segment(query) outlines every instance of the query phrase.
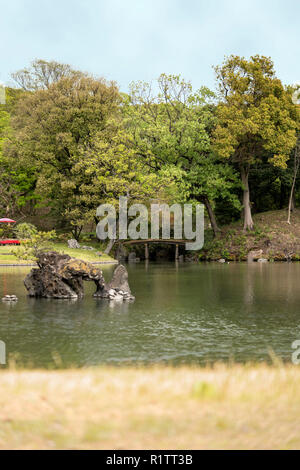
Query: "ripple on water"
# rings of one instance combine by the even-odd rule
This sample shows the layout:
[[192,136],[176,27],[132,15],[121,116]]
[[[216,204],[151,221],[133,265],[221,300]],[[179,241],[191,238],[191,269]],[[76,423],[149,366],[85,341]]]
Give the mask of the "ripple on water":
[[[37,367],[46,367],[55,364],[83,366],[107,363],[119,364],[140,362],[147,363],[165,362],[170,363],[204,363],[224,360],[249,361],[268,360],[270,347],[283,360],[290,360],[292,352],[291,343],[300,337],[300,292],[298,288],[300,277],[300,264],[277,264],[263,266],[236,264],[220,266],[206,264],[202,265],[149,264],[148,269],[141,263],[128,267],[131,287],[136,297],[136,303],[115,303],[91,297],[95,286],[87,282],[85,298],[77,301],[37,299],[28,299],[22,282],[29,268],[0,268],[0,295],[16,294],[20,300],[15,304],[0,303],[0,339],[6,342],[8,354],[19,356],[21,363]],[[105,274],[108,279],[113,268],[106,268]]]

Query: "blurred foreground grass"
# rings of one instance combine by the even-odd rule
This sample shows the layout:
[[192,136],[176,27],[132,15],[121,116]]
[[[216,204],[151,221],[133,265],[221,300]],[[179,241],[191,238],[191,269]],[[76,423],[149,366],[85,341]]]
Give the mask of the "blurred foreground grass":
[[293,366],[270,367],[265,365],[251,366],[220,366],[212,368],[181,367],[119,368],[107,367],[92,369],[57,371],[30,371],[0,370],[0,449],[7,449],[300,449],[300,368]]

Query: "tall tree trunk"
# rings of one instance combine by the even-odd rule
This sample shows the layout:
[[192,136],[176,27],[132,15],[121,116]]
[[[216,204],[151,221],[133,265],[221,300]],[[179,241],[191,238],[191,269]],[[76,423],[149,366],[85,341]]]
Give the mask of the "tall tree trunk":
[[291,224],[291,213],[294,209],[294,195],[296,180],[297,175],[295,173],[293,180],[293,182],[290,195],[289,201],[288,212],[288,216],[287,223],[290,224]]
[[291,213],[294,209],[294,203],[295,189],[297,177],[299,169],[300,161],[300,155],[299,148],[300,150],[300,145],[297,145],[295,150],[294,161],[294,173],[292,186],[290,194],[288,210],[288,216],[287,223],[291,225]]
[[294,212],[295,208],[295,189],[292,196],[291,213],[292,212]]
[[83,226],[75,226],[71,232],[73,235],[75,239],[75,240],[79,241],[80,236],[83,229]]
[[253,230],[254,226],[251,210],[250,196],[249,181],[249,166],[241,166],[240,170],[241,172],[241,177],[243,185],[243,198],[244,220],[244,231],[249,230]]
[[215,238],[220,230],[218,226],[214,212],[210,202],[207,196],[206,195],[203,199],[203,201],[207,210],[212,228],[214,235]]
[[111,251],[115,243],[115,240],[111,239],[110,239],[108,244],[104,252],[104,253],[108,255]]

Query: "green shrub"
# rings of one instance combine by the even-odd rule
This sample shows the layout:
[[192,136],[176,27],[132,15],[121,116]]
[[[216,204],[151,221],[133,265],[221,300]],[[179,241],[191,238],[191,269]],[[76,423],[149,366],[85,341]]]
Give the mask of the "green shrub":
[[12,252],[18,259],[25,260],[27,259],[34,260],[43,252],[48,251],[52,248],[51,240],[55,239],[57,235],[54,230],[50,232],[37,232],[29,238],[23,241],[20,246],[12,251]]
[[14,230],[14,232],[17,238],[24,239],[30,239],[34,237],[38,232],[37,228],[32,224],[30,223],[20,223],[22,224],[18,224]]

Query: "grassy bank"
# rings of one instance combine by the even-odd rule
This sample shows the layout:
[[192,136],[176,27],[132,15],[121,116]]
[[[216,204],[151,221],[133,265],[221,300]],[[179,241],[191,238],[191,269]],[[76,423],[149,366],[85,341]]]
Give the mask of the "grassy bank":
[[273,367],[260,366],[219,366],[213,369],[160,367],[154,368],[101,368],[92,370],[44,371],[0,371],[0,449],[78,449],[89,448],[106,449],[190,449],[300,449],[299,419],[300,409],[300,367]]
[[260,257],[266,258],[272,261],[285,261],[288,259],[295,261],[300,261],[300,209],[296,209],[292,214],[291,225],[287,224],[287,210],[274,211],[253,215],[255,227],[253,231],[244,233],[241,221],[223,227],[220,234],[213,240],[207,235],[204,248],[200,254],[200,259],[205,260],[216,260],[223,258],[229,261],[245,261],[250,251],[261,251]]
[[[100,257],[97,253],[100,250],[96,248],[96,246],[87,243],[86,245],[91,246],[95,248],[94,250],[74,249],[69,248],[67,244],[62,242],[51,243],[51,249],[59,252],[67,254],[75,258],[81,259],[93,263],[115,261],[111,257],[103,253]],[[0,246],[0,264],[11,264],[18,265],[29,264],[33,262],[29,260],[20,260],[15,256],[13,254],[13,250],[17,247],[5,246]]]

